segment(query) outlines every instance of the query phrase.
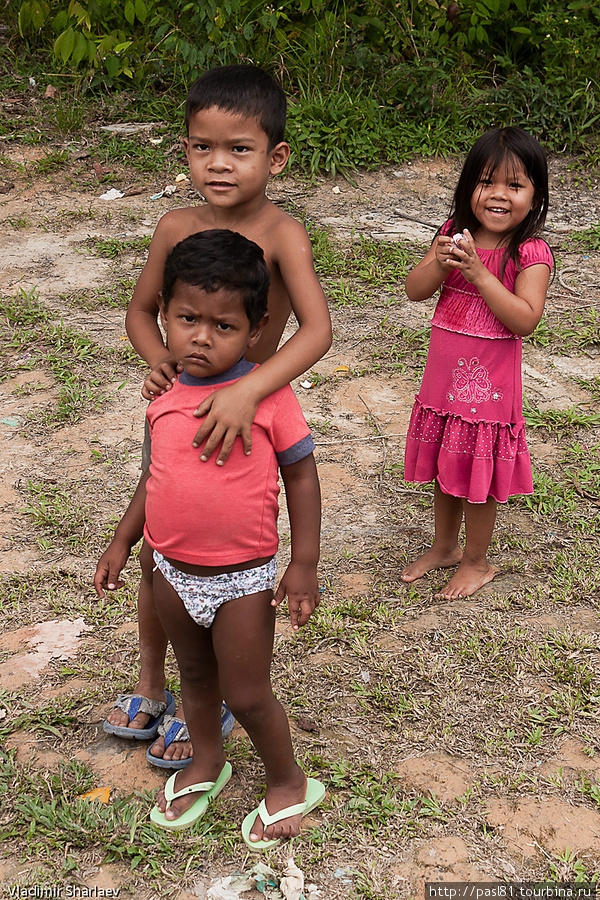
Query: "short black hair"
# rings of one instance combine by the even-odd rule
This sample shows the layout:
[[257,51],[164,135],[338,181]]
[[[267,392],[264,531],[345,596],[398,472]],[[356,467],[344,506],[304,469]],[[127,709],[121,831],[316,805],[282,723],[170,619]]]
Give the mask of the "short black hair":
[[212,229],[193,234],[176,244],[167,257],[163,277],[162,299],[166,310],[172,297],[176,280],[198,287],[209,293],[223,288],[228,291],[240,294],[251,328],[255,327],[267,313],[267,300],[270,277],[263,251],[257,244],[238,233],[224,229]]
[[186,131],[189,135],[190,119],[197,111],[214,107],[256,118],[268,138],[270,150],[284,139],[286,119],[286,96],[280,84],[268,73],[262,69],[253,65],[229,65],[208,70],[194,81],[189,90],[186,101],[185,114]]

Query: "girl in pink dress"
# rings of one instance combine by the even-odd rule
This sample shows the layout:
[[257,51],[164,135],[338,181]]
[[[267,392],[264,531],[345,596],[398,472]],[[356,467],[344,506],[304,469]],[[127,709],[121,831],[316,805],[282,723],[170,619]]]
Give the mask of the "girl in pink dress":
[[[408,583],[439,567],[459,566],[437,598],[454,599],[472,594],[495,576],[486,555],[495,525],[497,502],[504,503],[513,494],[530,494],[533,490],[530,459],[524,432],[521,378],[521,336],[532,334],[542,315],[554,259],[547,244],[537,237],[544,225],[548,206],[548,177],[545,153],[537,140],[518,127],[495,128],[480,137],[468,154],[455,191],[450,218],[440,229],[424,259],[408,274],[405,287],[409,300],[423,301],[442,288],[432,322],[430,345],[423,381],[414,406],[408,431],[405,459],[405,480],[421,483],[435,480],[434,499],[435,534],[433,544],[425,553],[404,568],[401,578]],[[459,546],[458,535],[464,515],[466,536],[464,550]]]

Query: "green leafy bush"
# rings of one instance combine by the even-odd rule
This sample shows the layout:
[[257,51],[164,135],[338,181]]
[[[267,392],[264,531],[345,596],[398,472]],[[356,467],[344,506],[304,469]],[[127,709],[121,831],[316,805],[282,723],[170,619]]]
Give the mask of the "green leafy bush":
[[168,0],[21,0],[18,6],[18,36],[29,51],[52,55],[61,73],[80,73],[89,88],[110,90],[127,84],[138,91],[170,88],[181,99],[191,79],[209,66],[250,60],[277,73],[290,97],[290,138],[297,163],[309,171],[326,170],[332,172],[393,161],[415,151],[428,153],[462,151],[483,129],[500,124],[522,124],[554,149],[586,150],[592,158],[599,158],[600,97],[600,5],[590,0],[425,0],[348,0],[333,4],[327,0],[283,0],[270,7],[256,0],[205,0],[201,3]]

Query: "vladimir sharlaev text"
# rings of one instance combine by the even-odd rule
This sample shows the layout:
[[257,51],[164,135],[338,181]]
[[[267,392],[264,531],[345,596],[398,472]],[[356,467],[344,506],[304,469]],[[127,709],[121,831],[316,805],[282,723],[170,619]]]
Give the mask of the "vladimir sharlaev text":
[[8,888],[8,898],[35,898],[35,900],[48,900],[70,898],[118,898],[120,894],[120,888],[111,888],[91,887],[72,885],[40,885],[26,886],[13,885]]

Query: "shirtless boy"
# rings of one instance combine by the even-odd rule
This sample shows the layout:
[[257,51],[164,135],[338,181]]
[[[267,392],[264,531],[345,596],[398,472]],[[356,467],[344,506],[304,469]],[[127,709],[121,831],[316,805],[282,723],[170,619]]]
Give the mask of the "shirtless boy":
[[[250,430],[259,402],[306,371],[320,359],[331,345],[331,324],[326,300],[315,273],[312,250],[306,229],[266,197],[265,191],[270,177],[281,173],[289,160],[290,148],[284,140],[286,97],[279,84],[267,73],[254,66],[238,65],[211,69],[193,83],[186,100],[186,136],[183,141],[193,184],[207,203],[173,210],[161,217],[152,239],[147,262],[137,282],[127,314],[126,325],[130,341],[152,370],[141,392],[150,401],[169,390],[176,380],[177,365],[164,343],[157,321],[165,260],[174,246],[193,233],[219,227],[240,233],[262,247],[271,277],[268,298],[268,321],[259,340],[246,354],[248,360],[262,364],[242,379],[214,393],[197,409],[196,416],[204,418],[192,444],[199,448],[198,465],[224,465],[239,434],[246,454],[251,452]],[[142,573],[138,602],[140,673],[133,695],[161,703],[153,716],[143,711],[131,716],[120,707],[112,708],[105,723],[105,730],[127,737],[136,729],[148,739],[148,725],[160,718],[165,704],[165,659],[167,638],[157,616],[152,587],[152,552],[145,541],[139,554]],[[183,726],[181,707],[173,726],[178,738],[166,747],[163,735],[150,747],[146,758],[171,769],[187,765],[193,752]],[[300,327],[278,351],[279,341],[292,310]],[[106,584],[112,584],[108,570]]]

